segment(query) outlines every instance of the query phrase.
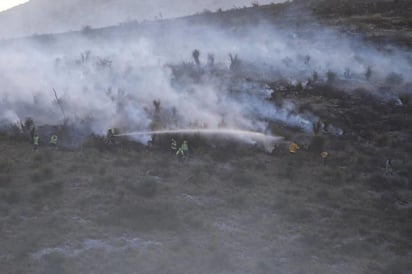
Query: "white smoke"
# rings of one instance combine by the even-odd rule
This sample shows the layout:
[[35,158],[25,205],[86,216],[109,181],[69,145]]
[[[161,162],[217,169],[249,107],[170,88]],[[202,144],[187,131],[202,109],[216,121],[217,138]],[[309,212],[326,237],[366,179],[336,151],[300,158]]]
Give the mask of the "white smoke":
[[[150,25],[150,31],[135,31],[130,26],[112,33],[101,31],[63,35],[53,37],[49,36],[5,42],[0,49],[0,118],[13,123],[31,116],[37,124],[62,124],[63,117],[51,89],[56,89],[67,117],[71,122],[87,124],[94,133],[103,134],[107,128],[116,127],[126,130],[140,130],[207,127],[212,129],[223,125],[232,128],[265,132],[269,122],[279,122],[308,131],[312,131],[312,124],[319,118],[306,114],[298,114],[292,102],[284,103],[282,108],[267,100],[267,83],[283,79],[291,81],[306,81],[316,71],[322,79],[328,71],[334,71],[340,78],[348,67],[354,77],[361,79],[369,66],[373,69],[373,84],[383,82],[388,73],[397,73],[407,81],[411,81],[411,62],[406,58],[409,53],[396,49],[381,51],[356,39],[326,28],[303,29],[298,32],[287,29],[276,29],[275,25],[263,22],[252,28],[226,30],[216,27],[201,25],[188,25],[183,20],[167,29],[160,25]],[[229,52],[240,59],[239,69],[230,71]],[[200,67],[194,64],[191,54],[194,49],[200,49]],[[207,63],[207,54],[213,54],[215,62],[213,66]],[[160,112],[156,113],[153,102],[160,99]],[[359,80],[363,86],[370,83],[365,80]],[[181,75],[175,75],[180,69]]]

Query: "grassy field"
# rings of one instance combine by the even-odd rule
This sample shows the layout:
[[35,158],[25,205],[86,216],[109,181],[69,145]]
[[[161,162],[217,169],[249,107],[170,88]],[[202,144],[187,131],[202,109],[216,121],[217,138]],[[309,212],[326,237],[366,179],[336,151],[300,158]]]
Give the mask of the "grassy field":
[[384,163],[370,164],[374,157],[367,152],[358,152],[354,156],[354,148],[349,144],[345,150],[332,150],[327,164],[323,166],[317,153],[302,150],[297,155],[289,155],[285,147],[279,147],[273,156],[246,146],[239,150],[211,149],[197,150],[187,162],[181,164],[167,151],[156,147],[151,150],[140,148],[117,147],[108,149],[93,146],[93,142],[76,151],[51,150],[45,146],[34,152],[30,145],[2,135],[0,146],[0,189],[1,235],[0,272],[5,273],[409,273],[411,264],[411,207],[400,202],[411,198],[410,181],[401,175],[384,176]]

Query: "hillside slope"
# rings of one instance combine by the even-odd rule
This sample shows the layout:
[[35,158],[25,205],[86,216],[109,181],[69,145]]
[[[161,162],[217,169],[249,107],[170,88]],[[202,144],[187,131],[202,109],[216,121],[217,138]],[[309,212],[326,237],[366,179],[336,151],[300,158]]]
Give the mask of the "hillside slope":
[[[410,274],[412,267],[412,164],[412,58],[408,25],[389,24],[392,15],[384,8],[376,9],[374,16],[356,9],[356,14],[329,13],[312,6],[314,13],[308,12],[307,0],[302,3],[263,6],[141,24],[136,22],[100,29],[89,29],[57,35],[41,35],[0,42],[0,273],[131,273],[208,273],[231,273]],[[222,138],[212,135],[173,133],[164,135],[144,134],[146,138],[115,136],[113,145],[107,144],[102,136],[109,127],[121,132],[156,129],[204,128],[253,130],[284,138],[268,150],[249,138]],[[180,143],[189,140],[190,156],[181,163],[170,150],[172,136]],[[30,121],[35,123],[41,146],[35,151],[29,137]],[[59,135],[57,150],[49,145],[50,133]],[[288,151],[292,140],[301,147],[295,154]],[[353,1],[354,5],[372,4],[376,1]],[[398,10],[400,23],[409,20]],[[328,151],[328,157],[323,161],[320,154]]]
[[[161,0],[151,1],[117,0],[63,0],[59,1],[47,0],[32,0],[29,2],[4,12],[0,13],[0,38],[18,37],[34,34],[62,32],[73,30],[78,30],[85,26],[98,27],[113,25],[130,20],[149,20],[182,16],[200,12],[206,9],[214,11],[220,8],[225,9],[236,7],[250,6],[252,1],[248,0],[234,1],[235,0],[223,1],[210,0],[204,1],[195,1],[177,0],[169,1]],[[262,4],[274,1],[260,1]]]

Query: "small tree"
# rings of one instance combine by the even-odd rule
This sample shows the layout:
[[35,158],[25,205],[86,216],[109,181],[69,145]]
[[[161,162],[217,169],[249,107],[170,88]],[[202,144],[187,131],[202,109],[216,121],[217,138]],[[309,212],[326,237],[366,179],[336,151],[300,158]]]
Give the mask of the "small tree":
[[200,66],[200,58],[199,60],[200,55],[200,51],[197,49],[195,49],[192,53],[193,58],[197,66]]
[[385,80],[386,84],[391,85],[400,85],[402,84],[404,80],[402,75],[397,73],[392,72],[388,74]]
[[237,54],[233,56],[232,54],[229,54],[230,60],[231,61],[230,66],[230,70],[233,71],[237,71],[240,67],[241,62],[240,59],[239,59]]
[[324,149],[326,142],[325,138],[321,136],[317,135],[313,136],[309,145],[309,151],[313,152],[314,153],[321,153]]
[[313,132],[316,134],[320,134],[319,133],[322,127],[322,124],[319,119],[317,122],[313,122],[312,125]]
[[81,34],[87,35],[91,33],[92,32],[92,28],[88,25],[87,25],[83,27],[81,32],[83,33]]
[[344,76],[346,79],[350,79],[352,75],[352,74],[349,68],[345,68],[344,75]]
[[365,76],[366,80],[369,80],[371,78],[372,74],[372,70],[370,66],[368,66],[366,72],[365,71]]
[[208,66],[213,67],[214,65],[214,58],[215,58],[213,54],[208,54]]
[[327,77],[327,82],[329,83],[333,83],[336,79],[336,73],[330,70],[329,70],[326,75]]
[[317,82],[319,78],[317,71],[314,71],[312,75],[312,78],[313,82]]

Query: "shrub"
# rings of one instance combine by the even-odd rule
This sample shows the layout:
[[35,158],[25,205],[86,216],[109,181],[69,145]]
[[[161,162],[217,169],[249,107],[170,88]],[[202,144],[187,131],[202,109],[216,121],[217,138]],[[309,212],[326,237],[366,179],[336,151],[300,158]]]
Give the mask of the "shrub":
[[411,268],[411,264],[410,260],[400,258],[396,258],[386,265],[385,269],[384,269],[383,273],[388,273],[392,274],[399,273],[410,273]]
[[8,175],[0,175],[0,187],[6,187],[10,185],[13,179],[12,176]]
[[370,187],[376,191],[379,191],[392,190],[398,187],[403,187],[404,185],[403,179],[402,181],[401,178],[392,176],[393,177],[388,177],[381,174],[374,174],[368,178],[367,183]]
[[401,85],[403,83],[403,79],[404,80],[402,75],[397,73],[391,72],[393,73],[389,73],[385,79],[385,83],[389,85]]
[[235,185],[241,187],[250,187],[254,185],[255,178],[254,177],[247,173],[238,173],[233,176],[232,180]]
[[314,136],[313,136],[309,145],[309,151],[313,152],[314,153],[321,153],[324,149],[326,141],[324,137],[316,135]]
[[329,70],[326,75],[327,79],[327,83],[333,83],[336,79],[336,73],[332,71]]
[[241,208],[245,207],[246,203],[246,200],[244,195],[240,194],[236,194],[232,196],[227,200],[230,205],[231,206],[238,209]]
[[87,25],[83,27],[81,31],[83,33],[81,34],[87,35],[91,34],[93,30],[91,26]]
[[47,183],[39,187],[32,192],[32,197],[33,201],[37,201],[48,197],[61,195],[63,192],[64,185],[61,181],[57,181],[55,182]]
[[6,198],[6,202],[11,205],[12,204],[17,204],[20,200],[20,194],[18,192],[14,191],[11,191],[7,193]]
[[136,204],[130,204],[119,207],[100,219],[99,221],[105,225],[113,225],[122,227],[122,229],[129,228],[140,231],[149,231],[158,230],[162,231],[169,230],[176,230],[180,225],[177,212],[170,204],[158,204],[149,207]]
[[12,171],[13,167],[13,163],[10,161],[5,160],[5,161],[0,162],[0,174],[8,174]]
[[370,66],[368,66],[366,72],[365,71],[365,76],[366,80],[369,80],[371,78],[372,74],[372,70]]
[[390,137],[387,135],[382,135],[384,136],[379,136],[377,140],[376,141],[376,145],[379,147],[384,147],[389,145],[390,141]]
[[235,55],[230,54],[229,53],[230,61],[230,70],[235,72],[239,70],[241,65],[241,61],[236,53]]
[[200,58],[199,60],[200,55],[200,51],[197,49],[195,49],[194,51],[193,49],[192,56],[197,66],[200,66]]
[[32,182],[38,182],[48,180],[54,177],[54,172],[52,168],[50,167],[45,167],[43,168],[42,168],[38,171],[34,172],[31,177]]
[[145,176],[141,181],[135,182],[126,182],[126,187],[133,193],[142,197],[148,198],[152,198],[156,195],[157,191],[157,182],[155,178],[149,176]]
[[336,184],[334,185],[341,183],[343,179],[343,175],[341,171],[337,169],[332,168],[328,167],[330,168],[325,169],[322,174],[322,182],[329,184]]
[[317,72],[315,70],[312,75],[312,80],[313,82],[317,82],[319,80],[319,76]]
[[314,133],[317,134],[319,133],[322,128],[322,124],[320,120],[316,121],[318,122],[312,122],[312,128]]
[[52,159],[52,155],[49,150],[44,150],[35,154],[32,159],[34,160],[32,161],[39,163],[46,162],[50,162]]

